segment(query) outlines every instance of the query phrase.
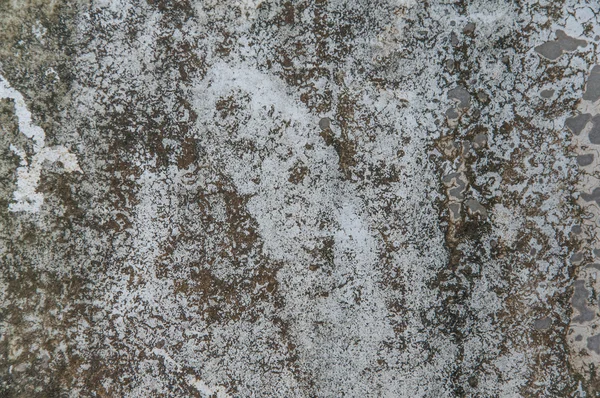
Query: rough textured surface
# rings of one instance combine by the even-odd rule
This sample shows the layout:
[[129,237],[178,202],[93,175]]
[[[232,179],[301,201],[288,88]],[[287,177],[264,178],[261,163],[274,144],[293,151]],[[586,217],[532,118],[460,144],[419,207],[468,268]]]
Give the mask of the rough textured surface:
[[387,0],[236,0],[0,1],[0,397],[571,397],[600,396],[599,266],[593,259],[600,254],[600,64],[600,13],[597,1],[501,0],[445,1]]

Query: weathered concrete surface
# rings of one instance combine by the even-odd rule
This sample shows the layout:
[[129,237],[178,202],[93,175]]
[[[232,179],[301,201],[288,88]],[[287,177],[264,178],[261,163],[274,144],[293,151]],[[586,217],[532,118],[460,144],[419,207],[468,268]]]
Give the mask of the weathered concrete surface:
[[600,115],[599,4],[595,1],[495,1],[338,0],[134,1],[0,0],[0,397],[567,397],[600,396],[599,270],[600,194]]

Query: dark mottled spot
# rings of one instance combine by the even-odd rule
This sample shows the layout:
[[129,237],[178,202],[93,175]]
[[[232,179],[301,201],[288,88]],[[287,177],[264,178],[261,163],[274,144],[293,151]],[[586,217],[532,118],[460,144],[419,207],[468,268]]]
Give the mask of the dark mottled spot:
[[586,322],[590,321],[594,319],[594,312],[590,310],[587,306],[587,302],[589,295],[589,293],[585,286],[585,280],[576,280],[574,284],[574,291],[573,296],[571,302],[573,307],[579,311],[579,315],[573,318],[573,321],[579,323]]
[[455,34],[457,33],[452,32],[450,38],[451,43],[453,47],[457,47],[459,44],[459,40],[457,35]]
[[543,317],[545,318],[541,318],[534,321],[534,328],[538,330],[544,330],[550,328],[552,322],[551,318],[547,317]]
[[475,148],[479,148],[485,146],[487,142],[487,135],[484,133],[478,133],[473,139],[473,143]]
[[330,128],[330,126],[331,122],[329,118],[325,117],[325,118],[320,119],[319,123],[319,127],[323,130]]
[[592,268],[600,271],[600,264],[595,263],[591,263],[586,266],[586,268]]
[[594,102],[600,99],[600,66],[595,64],[591,71],[586,84],[585,91],[582,98],[586,100]]
[[586,166],[591,165],[594,159],[594,155],[592,154],[586,154],[582,155],[579,155],[577,158],[577,162],[581,167]]
[[567,118],[565,122],[566,127],[570,129],[573,134],[579,135],[585,127],[591,118],[591,114],[585,113],[587,114],[581,114],[571,118]]
[[600,257],[600,249],[593,249],[593,253],[595,257]]
[[449,119],[456,119],[460,116],[459,115],[456,110],[457,109],[451,108],[449,108],[446,112],[446,117]]
[[473,375],[469,377],[468,382],[469,386],[473,387],[471,388],[476,388],[478,385],[478,380],[476,376]]
[[584,201],[588,202],[595,201],[599,204],[600,204],[600,188],[595,188],[590,194],[583,192],[581,193],[581,197]]
[[582,335],[578,335],[575,337],[575,341],[581,341],[583,340],[583,336]]
[[587,338],[587,348],[591,350],[597,352],[595,353],[600,354],[600,334],[590,337]]
[[576,264],[577,263],[581,263],[579,262],[583,261],[583,253],[579,252],[574,254],[570,257],[570,260],[571,262]]
[[486,103],[489,101],[489,95],[483,91],[479,91],[477,94],[477,97],[481,102]]
[[582,227],[579,225],[574,225],[571,229],[572,232],[576,234],[578,234],[582,233]]
[[449,70],[453,70],[454,68],[454,61],[449,59],[450,60],[446,60],[445,64],[447,69]]
[[463,33],[469,35],[473,34],[475,30],[476,26],[475,23],[469,22],[463,29]]
[[554,94],[554,90],[552,89],[548,89],[546,90],[542,90],[540,93],[541,97],[546,98],[551,98]]
[[458,107],[461,108],[468,108],[470,105],[470,101],[471,101],[469,92],[464,88],[462,87],[459,87],[449,90],[448,94],[448,98],[460,101]]
[[600,145],[600,115],[597,115],[592,118],[592,128],[590,131],[588,136],[590,143],[597,145]]

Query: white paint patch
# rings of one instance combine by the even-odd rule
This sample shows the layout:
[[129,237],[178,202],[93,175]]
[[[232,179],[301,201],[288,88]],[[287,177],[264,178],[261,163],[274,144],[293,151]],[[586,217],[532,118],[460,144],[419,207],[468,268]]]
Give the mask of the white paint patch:
[[34,151],[36,152],[43,148],[45,144],[44,142],[45,136],[43,129],[38,126],[35,126],[32,121],[32,116],[28,109],[21,93],[11,87],[7,80],[0,74],[0,98],[11,99],[15,101],[15,113],[18,118],[19,130],[27,137],[33,140],[34,144]]
[[17,169],[17,189],[14,193],[14,202],[9,205],[9,210],[15,212],[23,211],[33,213],[39,212],[44,200],[43,194],[37,192],[43,164],[47,161],[51,163],[61,162],[65,171],[70,172],[76,171],[81,172],[76,156],[72,154],[63,146],[45,147],[45,133],[43,129],[33,123],[32,116],[26,105],[24,98],[21,93],[11,87],[6,79],[0,74],[0,98],[13,100],[15,105],[15,113],[18,119],[19,131],[33,141],[33,147],[34,155],[29,163],[25,152],[11,145],[10,149],[21,158],[20,165]]

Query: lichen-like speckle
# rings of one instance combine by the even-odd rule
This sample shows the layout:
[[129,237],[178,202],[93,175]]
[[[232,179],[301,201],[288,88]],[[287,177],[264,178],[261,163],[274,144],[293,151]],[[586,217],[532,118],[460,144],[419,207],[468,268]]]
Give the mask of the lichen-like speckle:
[[600,396],[600,340],[597,293],[599,208],[600,72],[597,51],[600,24],[597,4],[582,0],[526,1],[300,0],[195,0],[49,1],[0,1],[0,397],[569,397]]

